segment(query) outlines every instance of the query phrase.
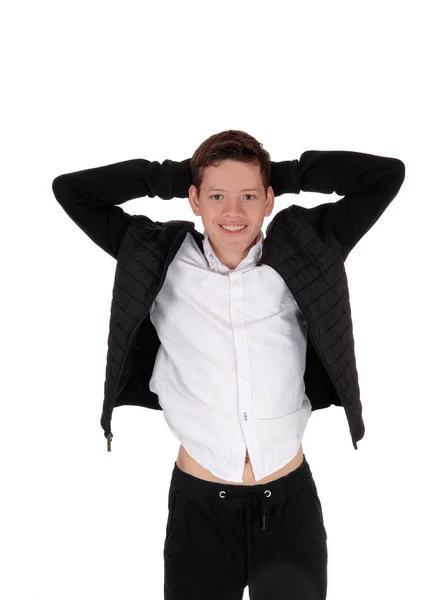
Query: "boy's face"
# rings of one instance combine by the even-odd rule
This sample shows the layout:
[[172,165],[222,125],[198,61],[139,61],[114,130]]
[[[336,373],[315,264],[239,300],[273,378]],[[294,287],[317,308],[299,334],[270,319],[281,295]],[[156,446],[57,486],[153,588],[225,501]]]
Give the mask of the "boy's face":
[[[250,249],[255,243],[265,217],[270,215],[274,206],[274,197],[273,190],[270,185],[266,195],[261,177],[259,166],[228,159],[221,162],[218,167],[210,166],[206,167],[199,197],[195,186],[191,185],[189,189],[189,203],[195,215],[201,216],[204,227],[209,237],[209,241],[216,255],[230,269],[234,269],[247,255]],[[227,233],[219,226],[223,224],[244,224],[248,226],[240,233],[233,235]]]

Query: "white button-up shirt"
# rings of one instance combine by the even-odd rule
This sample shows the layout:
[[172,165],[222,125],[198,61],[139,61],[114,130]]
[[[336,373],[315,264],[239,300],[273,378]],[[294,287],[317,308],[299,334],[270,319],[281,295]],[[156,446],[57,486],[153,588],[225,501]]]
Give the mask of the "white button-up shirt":
[[238,266],[232,271],[218,259],[204,230],[203,255],[191,234],[187,233],[182,245],[169,268],[163,285],[150,311],[150,317],[161,343],[158,351],[149,388],[157,394],[168,426],[187,451],[199,464],[219,478],[236,483],[242,483],[247,448],[255,479],[260,480],[281,468],[297,454],[312,408],[305,391],[304,378],[307,337],[306,322],[293,296],[278,273],[266,265],[254,266],[262,252],[264,236],[261,230],[256,243]]

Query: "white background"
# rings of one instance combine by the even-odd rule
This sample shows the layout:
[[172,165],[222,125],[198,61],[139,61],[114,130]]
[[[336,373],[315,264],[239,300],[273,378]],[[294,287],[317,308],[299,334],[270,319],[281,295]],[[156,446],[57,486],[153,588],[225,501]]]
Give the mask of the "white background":
[[[275,161],[299,158],[305,150],[353,150],[400,158],[406,165],[406,178],[399,194],[346,260],[366,435],[354,451],[343,408],[335,407],[313,413],[302,443],[323,503],[329,550],[328,600],[443,598],[444,525],[443,508],[444,371],[443,216],[444,130],[443,55],[445,48],[439,2],[247,2],[21,2],[1,11],[2,69],[2,228],[2,366],[1,393],[0,597],[9,600],[139,600],[163,598],[163,546],[167,515],[167,494],[179,445],[159,412],[127,405],[113,412],[113,451],[108,453],[100,422],[115,261],[98,247],[70,220],[52,194],[51,181],[60,174],[134,158],[184,160],[209,136],[225,129],[242,129],[260,140]],[[186,219],[204,229],[185,199],[164,200],[144,197],[122,205],[130,214],[146,214],[154,220]],[[334,195],[303,193],[276,197],[274,212],[264,220],[263,231],[278,211],[294,203],[309,207],[338,198]]]

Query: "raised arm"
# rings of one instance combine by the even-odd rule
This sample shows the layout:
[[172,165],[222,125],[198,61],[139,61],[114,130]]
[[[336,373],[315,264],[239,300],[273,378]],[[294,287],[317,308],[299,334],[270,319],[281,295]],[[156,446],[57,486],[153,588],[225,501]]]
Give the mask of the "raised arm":
[[344,258],[380,217],[393,199],[397,196],[405,177],[405,165],[400,159],[350,151],[323,151],[311,150],[303,153],[299,160],[298,167],[301,190],[329,194],[334,192],[344,197],[335,202],[322,204],[308,210],[318,223],[322,235],[331,235],[340,242]]
[[157,196],[167,200],[175,197],[179,179],[176,174],[176,168],[180,163],[167,159],[162,163],[139,158],[60,175],[53,180],[52,189],[57,201],[76,224],[100,247],[116,259],[122,239],[133,217],[117,205],[136,198],[146,196],[153,197]]

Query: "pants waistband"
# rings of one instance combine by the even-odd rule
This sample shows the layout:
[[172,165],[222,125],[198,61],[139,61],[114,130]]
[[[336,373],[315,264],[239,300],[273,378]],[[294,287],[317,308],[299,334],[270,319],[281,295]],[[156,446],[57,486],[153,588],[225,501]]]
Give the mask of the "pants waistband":
[[230,497],[244,499],[254,496],[263,497],[266,491],[271,503],[279,502],[290,495],[297,493],[313,481],[312,473],[308,463],[303,453],[303,462],[295,469],[288,474],[281,477],[268,483],[248,485],[232,484],[228,484],[208,481],[198,478],[183,471],[179,468],[175,462],[171,480],[174,488],[185,491],[190,495],[198,497]]

